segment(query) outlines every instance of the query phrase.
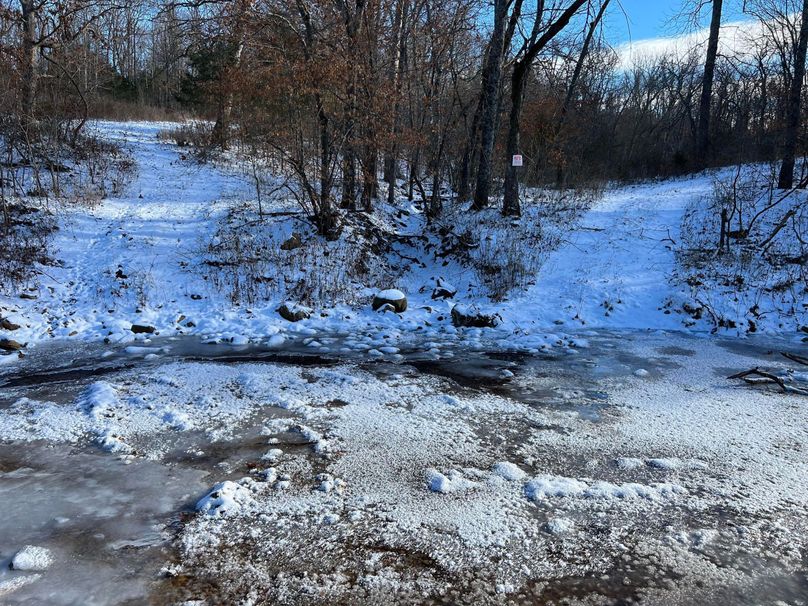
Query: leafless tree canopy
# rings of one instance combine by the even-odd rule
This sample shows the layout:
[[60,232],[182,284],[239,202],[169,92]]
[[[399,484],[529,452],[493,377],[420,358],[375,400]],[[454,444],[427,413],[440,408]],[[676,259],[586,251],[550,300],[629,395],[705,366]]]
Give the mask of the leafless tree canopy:
[[[710,32],[691,52],[628,60],[608,44],[603,16],[623,9],[609,0],[493,0],[202,0],[122,2],[111,0],[14,0],[0,3],[1,106],[4,142],[27,158],[47,140],[75,146],[89,117],[157,117],[181,114],[205,119],[212,125],[201,143],[211,152],[237,145],[264,161],[280,165],[295,178],[295,194],[323,236],[338,238],[341,214],[356,211],[371,212],[383,193],[392,204],[398,194],[423,201],[430,217],[438,217],[449,199],[481,210],[500,199],[505,215],[520,215],[519,181],[562,188],[586,183],[670,175],[719,165],[783,159],[779,183],[784,189],[804,182],[801,172],[805,48],[808,43],[807,4],[801,0],[754,0],[737,6],[730,0],[683,2],[682,15]],[[728,8],[743,9],[753,24],[741,51],[723,52],[722,21]],[[522,170],[510,165],[516,153],[526,158]]]

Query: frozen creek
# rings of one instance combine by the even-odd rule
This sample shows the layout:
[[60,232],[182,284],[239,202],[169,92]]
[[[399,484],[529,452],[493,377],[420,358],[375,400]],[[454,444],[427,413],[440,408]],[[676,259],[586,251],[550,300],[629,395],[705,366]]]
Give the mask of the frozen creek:
[[[808,453],[808,398],[734,383],[725,376],[752,367],[789,367],[778,351],[800,352],[799,346],[783,341],[724,341],[669,333],[603,332],[585,333],[538,356],[462,350],[436,342],[372,359],[352,351],[353,335],[332,335],[279,349],[201,345],[189,339],[159,340],[134,348],[85,345],[42,346],[18,365],[0,366],[0,604],[459,604],[808,604]],[[42,570],[11,570],[11,559],[27,545],[48,549],[51,559]]]

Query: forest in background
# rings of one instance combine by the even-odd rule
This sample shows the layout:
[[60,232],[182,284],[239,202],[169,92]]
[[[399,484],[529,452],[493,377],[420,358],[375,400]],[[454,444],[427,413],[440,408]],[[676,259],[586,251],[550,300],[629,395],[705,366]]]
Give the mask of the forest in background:
[[[193,0],[177,2],[145,2],[20,0],[0,2],[0,139],[2,143],[2,210],[7,241],[31,197],[61,194],[62,174],[80,163],[98,198],[123,186],[128,165],[115,148],[86,132],[92,118],[188,120],[162,134],[201,160],[235,156],[254,171],[281,176],[284,191],[297,202],[318,236],[337,241],[351,214],[369,216],[383,203],[393,206],[401,199],[419,203],[429,223],[443,215],[446,205],[470,205],[471,212],[496,207],[508,218],[523,215],[521,185],[554,190],[595,190],[610,182],[673,176],[725,165],[772,163],[751,180],[720,183],[707,205],[709,232],[691,236],[693,258],[732,251],[765,257],[778,237],[790,241],[770,262],[805,268],[806,205],[790,193],[805,187],[803,91],[808,27],[808,0],[750,0],[737,7],[728,0],[682,0],[680,21],[694,30],[706,24],[704,40],[684,52],[654,53],[629,60],[608,42],[603,18],[623,10],[614,0],[440,0]],[[724,13],[741,8],[750,25],[727,46]],[[23,245],[30,262],[50,226]],[[263,217],[261,187],[257,187],[258,216]],[[524,157],[524,167],[513,167],[516,154]]]

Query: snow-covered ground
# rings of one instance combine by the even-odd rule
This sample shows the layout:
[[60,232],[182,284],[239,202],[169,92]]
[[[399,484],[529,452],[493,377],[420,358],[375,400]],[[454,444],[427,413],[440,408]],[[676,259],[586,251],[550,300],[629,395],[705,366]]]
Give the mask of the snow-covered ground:
[[[675,250],[685,209],[712,190],[708,176],[608,189],[581,218],[552,233],[562,240],[524,290],[493,303],[473,270],[423,244],[395,244],[402,268],[394,283],[356,285],[358,305],[317,306],[310,319],[289,323],[276,312],[284,296],[238,305],[205,259],[232,205],[254,196],[249,178],[227,165],[198,165],[156,136],[165,124],[105,123],[100,132],[124,145],[138,164],[127,194],[92,207],[64,207],[52,250],[61,265],[45,267],[40,284],[0,298],[0,315],[21,328],[1,334],[28,344],[25,357],[0,357],[0,591],[3,604],[195,604],[331,603],[760,604],[803,606],[808,592],[808,479],[806,399],[792,389],[808,384],[808,374],[778,354],[802,352],[801,318],[770,314],[753,340],[709,334],[710,325],[681,312],[693,293],[676,281]],[[479,306],[503,317],[497,328],[455,328],[449,313],[454,302]],[[784,376],[791,393],[727,380],[726,376],[757,366]],[[402,289],[410,304],[402,314],[370,310],[374,291]],[[379,213],[408,237],[423,232],[423,218],[413,204],[403,216]],[[453,301],[432,300],[431,293],[441,277],[459,289]],[[290,236],[294,222],[285,215],[272,226]],[[156,334],[133,332],[133,325],[153,327]]]
[[[312,318],[292,325],[276,313],[285,296],[234,306],[232,292],[222,288],[204,255],[231,204],[256,197],[253,184],[245,173],[211,164],[200,165],[185,157],[183,150],[158,139],[157,133],[174,125],[155,123],[101,123],[96,127],[103,136],[121,144],[136,162],[136,176],[122,197],[106,199],[96,206],[68,206],[60,212],[61,228],[53,240],[53,255],[60,265],[44,267],[38,282],[0,297],[0,315],[22,327],[9,337],[31,345],[54,339],[121,342],[149,338],[132,332],[132,324],[150,326],[163,336],[190,334],[238,343],[275,336],[275,343],[281,343],[279,334],[380,328],[405,337],[417,330],[430,337],[456,339],[448,311],[455,302],[478,304],[499,313],[504,320],[497,330],[484,332],[486,339],[508,348],[535,349],[555,342],[559,331],[575,331],[582,327],[710,330],[708,317],[696,324],[680,307],[691,299],[689,289],[676,284],[674,248],[686,205],[711,192],[711,178],[706,176],[608,189],[578,224],[560,235],[563,244],[551,254],[524,292],[513,292],[507,300],[492,305],[469,268],[431,256],[418,247],[404,252],[419,255],[423,265],[414,264],[400,273],[397,283],[355,285],[364,302],[356,308],[344,305],[316,310]],[[395,287],[407,291],[409,310],[401,315],[372,313],[369,303],[372,291]],[[773,315],[759,324],[762,331],[795,335],[804,318]],[[430,294],[441,276],[460,289],[454,301],[432,301]],[[401,226],[402,233],[423,233],[423,216],[411,205]],[[480,341],[479,331],[463,331],[463,337],[474,343]],[[278,229],[293,231],[294,223],[280,221]]]

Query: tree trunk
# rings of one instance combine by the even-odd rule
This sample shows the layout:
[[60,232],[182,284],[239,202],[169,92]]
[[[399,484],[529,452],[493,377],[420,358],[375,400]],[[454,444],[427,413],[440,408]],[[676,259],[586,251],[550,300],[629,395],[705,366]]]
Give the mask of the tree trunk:
[[479,140],[479,125],[483,102],[482,96],[480,95],[475,111],[464,148],[458,178],[458,201],[465,202],[471,198],[471,168]]
[[354,78],[352,74],[348,86],[347,95],[348,99],[344,109],[345,142],[343,147],[342,160],[342,193],[340,205],[343,209],[356,210],[356,154],[354,142],[355,136],[354,132],[355,128],[354,112],[355,102],[355,83]]
[[542,17],[541,12],[536,14],[530,41],[524,48],[524,53],[514,66],[512,77],[511,100],[512,100],[509,119],[509,128],[506,146],[506,158],[505,187],[502,211],[505,216],[520,216],[521,212],[518,195],[519,184],[517,167],[512,166],[512,156],[518,153],[520,142],[520,123],[525,91],[532,64],[539,52],[565,28],[576,13],[588,0],[572,0],[567,7],[543,32],[541,36],[537,38]]
[[482,110],[480,124],[480,153],[473,207],[476,211],[488,207],[491,188],[493,160],[493,152],[496,135],[497,114],[499,107],[499,94],[501,82],[502,66],[502,58],[504,51],[505,25],[507,14],[507,0],[494,0],[494,25],[487,56],[482,94]]
[[563,130],[574,94],[583,69],[583,67],[596,31],[602,20],[611,0],[603,0],[600,8],[595,18],[591,23],[583,44],[570,82],[561,109],[559,122],[556,131],[556,150],[558,157],[558,161],[556,175],[556,184],[560,189],[564,184],[564,164],[562,159],[563,153],[562,145],[558,139]]
[[31,128],[36,122],[36,100],[38,80],[37,65],[37,57],[38,49],[36,43],[36,9],[34,0],[21,0],[22,51],[23,66],[22,73],[23,74],[21,108],[22,124],[30,141],[32,137]]
[[395,57],[390,71],[394,98],[392,119],[391,138],[384,161],[384,178],[388,185],[388,203],[392,205],[395,200],[395,191],[398,175],[398,143],[400,103],[402,88],[402,70],[405,57],[406,37],[404,31],[404,24],[405,0],[398,0],[395,10],[393,28],[393,42],[391,46]]
[[378,184],[377,173],[377,150],[371,145],[366,145],[363,156],[362,167],[363,184],[361,196],[362,208],[365,212],[372,212],[373,208],[372,200],[377,197]]
[[705,60],[700,101],[696,148],[696,168],[700,170],[707,166],[710,152],[710,131],[711,105],[715,69],[720,32],[723,0],[712,0],[712,12],[707,52]]
[[332,145],[329,130],[329,121],[323,105],[322,99],[317,95],[318,120],[320,132],[320,190],[319,194],[320,202],[318,212],[318,230],[320,234],[328,239],[336,239],[338,231],[332,206],[331,195],[332,178],[331,169]]
[[798,45],[795,55],[794,72],[791,84],[786,111],[786,126],[783,153],[783,160],[779,176],[778,185],[779,189],[789,189],[793,187],[794,179],[795,158],[800,125],[802,94],[802,89],[805,72],[806,52],[808,45],[808,0],[803,0],[800,31]]
[[[230,125],[234,101],[233,82],[228,82],[229,78],[224,79],[227,90],[218,103],[217,112],[217,118],[213,128],[213,142],[224,150],[228,148],[230,136]],[[245,41],[244,31],[248,12],[253,0],[240,0],[236,9],[235,20],[232,37],[233,51],[232,64],[227,71],[229,77],[240,68]]]
[[520,121],[530,63],[520,61],[515,64],[512,77],[511,96],[511,108],[509,118],[509,124],[506,148],[506,165],[503,205],[502,211],[504,216],[513,216],[517,217],[521,215],[521,208],[519,198],[519,183],[518,168],[512,165],[512,157],[518,153],[520,145]]

